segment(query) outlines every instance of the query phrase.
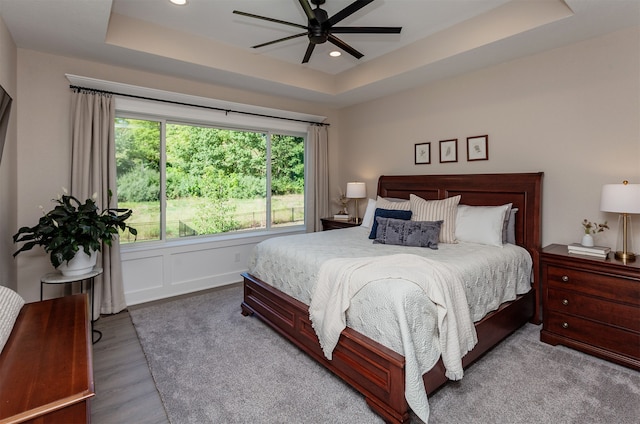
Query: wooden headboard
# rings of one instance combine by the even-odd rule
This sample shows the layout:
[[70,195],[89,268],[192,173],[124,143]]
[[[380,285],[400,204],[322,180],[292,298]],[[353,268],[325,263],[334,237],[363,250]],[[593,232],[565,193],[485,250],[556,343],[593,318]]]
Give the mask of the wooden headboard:
[[543,172],[533,173],[473,174],[447,175],[426,175],[380,176],[378,182],[378,196],[408,199],[410,194],[414,194],[426,200],[434,200],[461,195],[460,204],[479,206],[495,206],[511,203],[513,208],[518,208],[516,215],[516,243],[528,250],[533,259],[533,266],[534,278],[533,286],[536,291],[536,305],[534,321],[538,321],[540,312],[539,298],[540,294],[539,283],[539,257],[541,246],[541,209]]

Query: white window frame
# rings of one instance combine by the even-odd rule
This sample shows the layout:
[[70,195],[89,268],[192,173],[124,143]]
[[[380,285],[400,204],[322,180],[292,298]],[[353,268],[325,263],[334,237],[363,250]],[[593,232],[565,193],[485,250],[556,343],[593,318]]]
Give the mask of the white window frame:
[[[273,129],[246,127],[246,121],[241,128],[241,120],[231,120],[235,125],[231,127],[211,119],[210,114],[195,112],[192,108],[178,105],[156,104],[156,102],[124,98],[116,98],[116,116],[123,118],[156,121],[161,123],[160,138],[160,166],[161,170],[160,187],[160,226],[161,236],[160,240],[152,240],[137,244],[133,243],[121,244],[122,249],[141,248],[148,246],[152,248],[159,245],[166,245],[190,243],[199,243],[224,239],[246,238],[264,234],[297,232],[306,231],[308,224],[308,214],[305,209],[305,220],[304,224],[273,228],[269,224],[267,228],[254,230],[236,231],[214,234],[204,234],[199,236],[167,239],[166,234],[166,175],[164,170],[166,163],[166,141],[165,136],[167,123],[190,125],[202,125],[238,131],[253,131],[265,133],[267,138],[267,158],[266,193],[271,191],[271,134],[289,135],[304,138],[306,143],[306,126],[286,125],[287,130],[283,130],[279,122],[272,122]],[[266,223],[271,221],[271,196],[266,197]],[[253,124],[263,123],[264,118],[256,119],[251,117],[247,121]],[[305,199],[304,204],[306,205],[307,188],[305,182]],[[309,161],[305,156],[305,169]],[[300,131],[304,127],[304,132]],[[305,148],[305,153],[309,151]]]

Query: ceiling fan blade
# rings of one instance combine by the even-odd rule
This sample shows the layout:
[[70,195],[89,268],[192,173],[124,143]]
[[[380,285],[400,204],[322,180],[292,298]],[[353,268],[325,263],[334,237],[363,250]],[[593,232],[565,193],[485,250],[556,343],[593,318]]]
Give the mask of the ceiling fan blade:
[[330,27],[334,25],[352,14],[356,12],[373,1],[374,0],[357,0],[352,3],[340,11],[335,14],[325,22],[325,26],[326,25]]
[[285,41],[303,36],[309,35],[308,34],[308,32],[304,32],[302,33],[301,33],[286,37],[278,39],[268,42],[252,46],[252,48],[258,48],[266,46],[280,42]]
[[328,37],[328,41],[355,57],[357,59],[359,59],[364,56],[363,54],[353,48],[343,41],[336,37],[330,34]]
[[307,49],[304,57],[302,63],[308,63],[312,53],[316,45],[310,42]]
[[232,13],[254,18],[268,21],[282,24],[292,26],[303,29],[307,29],[307,26],[302,25],[295,23],[293,23],[276,19],[257,15],[239,11],[235,10]]
[[377,33],[384,34],[400,34],[402,27],[332,27],[331,30],[332,33],[369,33],[373,34]]
[[299,2],[305,13],[308,19],[311,24],[318,24],[315,14],[312,9],[308,1],[309,0],[299,0]]

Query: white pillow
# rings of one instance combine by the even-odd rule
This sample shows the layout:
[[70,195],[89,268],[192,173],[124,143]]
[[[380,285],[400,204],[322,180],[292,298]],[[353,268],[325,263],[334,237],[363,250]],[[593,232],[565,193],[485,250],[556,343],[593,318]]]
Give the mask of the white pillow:
[[455,236],[458,241],[477,243],[501,247],[503,246],[503,232],[505,217],[511,209],[512,203],[499,206],[478,206],[458,205],[457,210]]
[[363,227],[369,228],[373,225],[373,221],[376,207],[376,200],[372,199],[368,199],[368,201],[364,216],[363,217],[361,225]]
[[25,302],[16,292],[6,287],[0,285],[0,353],[1,353],[11,333],[18,315]]
[[410,193],[410,202],[412,213],[411,221],[444,221],[441,228],[440,239],[440,243],[455,243],[456,213],[458,204],[460,200],[461,196],[459,195],[439,200],[426,200]]
[[399,201],[395,199],[393,201],[385,199],[385,198],[378,196],[376,203],[376,208],[392,210],[411,210],[411,205],[409,200]]
[[505,216],[505,225],[503,229],[503,244],[516,244],[515,228],[516,218],[516,214],[519,209],[512,207],[509,212]]

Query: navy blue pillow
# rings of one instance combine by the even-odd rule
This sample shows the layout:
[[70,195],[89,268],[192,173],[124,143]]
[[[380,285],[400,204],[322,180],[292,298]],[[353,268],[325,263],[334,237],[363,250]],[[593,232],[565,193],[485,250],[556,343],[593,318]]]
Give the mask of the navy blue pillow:
[[369,239],[375,239],[376,237],[378,225],[376,217],[391,218],[405,220],[410,220],[412,215],[412,210],[396,210],[377,208],[375,211]]

